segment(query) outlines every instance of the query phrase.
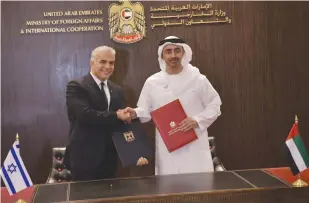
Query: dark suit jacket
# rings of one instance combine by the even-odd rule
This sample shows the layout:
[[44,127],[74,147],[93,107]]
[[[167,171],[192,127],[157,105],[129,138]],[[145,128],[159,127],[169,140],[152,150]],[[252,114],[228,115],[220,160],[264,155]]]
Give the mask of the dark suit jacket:
[[113,144],[111,139],[112,133],[115,129],[124,123],[117,118],[116,111],[124,108],[124,92],[121,87],[110,81],[108,81],[108,85],[111,97],[109,111],[107,110],[108,106],[106,99],[104,95],[90,74],[69,82],[66,91],[66,97],[67,111],[70,124],[69,138],[70,140],[67,152],[69,156],[66,161],[67,162],[69,157],[69,164],[71,168],[76,167],[82,169],[96,168],[100,164],[106,159],[106,149],[109,145]]

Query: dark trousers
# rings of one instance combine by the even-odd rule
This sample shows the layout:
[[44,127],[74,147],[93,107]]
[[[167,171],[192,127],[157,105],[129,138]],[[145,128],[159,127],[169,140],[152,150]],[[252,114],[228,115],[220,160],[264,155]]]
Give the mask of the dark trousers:
[[116,170],[118,157],[117,152],[112,142],[106,149],[104,161],[95,168],[90,167],[85,169],[81,169],[78,167],[71,167],[72,180],[75,181],[86,181],[93,180],[108,179],[115,178],[116,176]]

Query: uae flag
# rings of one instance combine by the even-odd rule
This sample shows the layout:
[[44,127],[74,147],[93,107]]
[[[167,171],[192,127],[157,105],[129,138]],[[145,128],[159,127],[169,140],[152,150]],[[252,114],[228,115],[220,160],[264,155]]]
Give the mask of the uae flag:
[[289,163],[290,168],[294,176],[303,171],[309,168],[309,156],[301,137],[298,130],[298,122],[296,121],[292,127],[286,140],[285,145],[285,149],[287,153],[287,159]]

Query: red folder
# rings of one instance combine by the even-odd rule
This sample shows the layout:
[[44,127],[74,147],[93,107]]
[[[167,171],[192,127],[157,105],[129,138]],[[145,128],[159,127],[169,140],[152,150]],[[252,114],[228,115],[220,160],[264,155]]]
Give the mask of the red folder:
[[160,133],[165,144],[169,152],[171,152],[197,139],[198,138],[194,130],[192,129],[186,132],[179,131],[179,126],[180,122],[184,120],[187,116],[179,100],[177,99],[155,110],[150,113],[153,120],[157,128]]

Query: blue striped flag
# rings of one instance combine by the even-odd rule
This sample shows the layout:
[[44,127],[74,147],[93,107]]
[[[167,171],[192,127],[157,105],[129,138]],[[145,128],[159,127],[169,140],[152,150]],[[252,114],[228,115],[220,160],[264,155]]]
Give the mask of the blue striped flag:
[[25,167],[19,152],[19,141],[15,141],[10,149],[10,150],[4,162],[0,172],[2,178],[10,195],[16,194],[16,193],[33,185],[33,184],[29,175]]

